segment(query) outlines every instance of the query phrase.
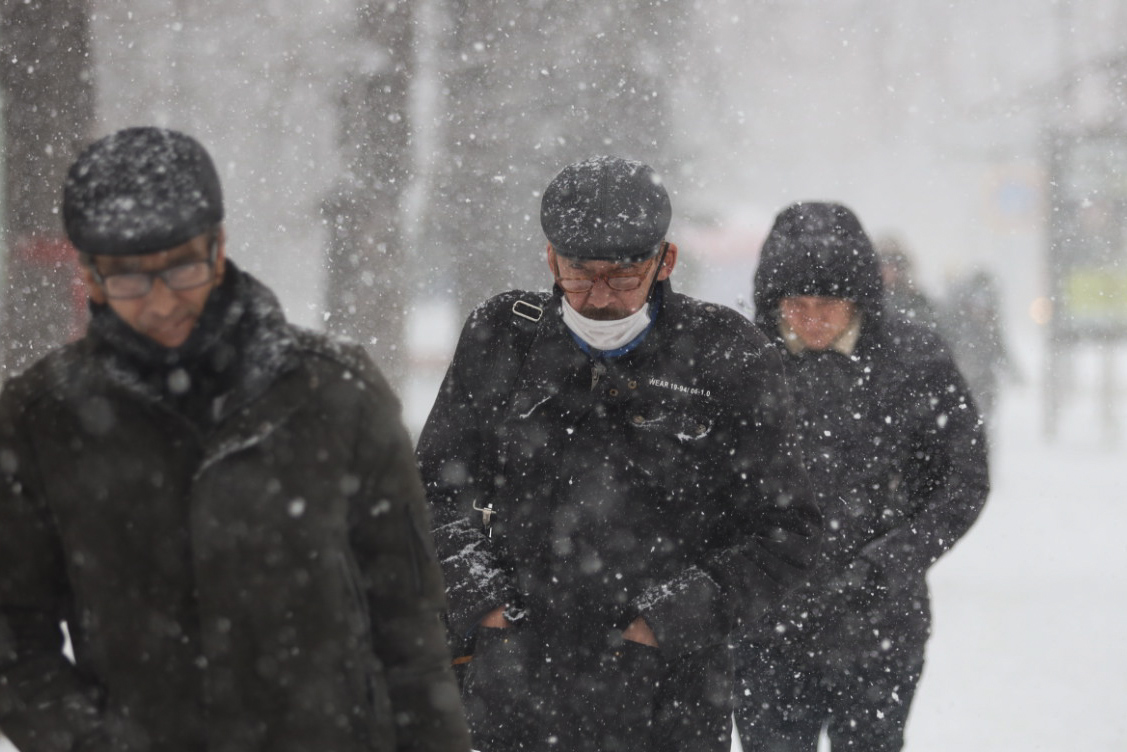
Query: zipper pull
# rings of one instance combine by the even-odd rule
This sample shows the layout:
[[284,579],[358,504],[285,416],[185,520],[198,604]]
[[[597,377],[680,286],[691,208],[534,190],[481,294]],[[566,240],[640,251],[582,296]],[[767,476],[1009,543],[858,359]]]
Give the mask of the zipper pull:
[[595,389],[601,378],[606,372],[606,365],[600,360],[594,360],[592,366],[592,370],[591,391]]

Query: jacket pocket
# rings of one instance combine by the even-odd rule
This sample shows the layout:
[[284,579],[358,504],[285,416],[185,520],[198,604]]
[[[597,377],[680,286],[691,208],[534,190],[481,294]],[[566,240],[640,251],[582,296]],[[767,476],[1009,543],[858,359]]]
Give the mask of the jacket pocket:
[[[627,459],[643,468],[644,477],[640,477],[635,485],[648,485],[657,490],[669,506],[664,511],[680,510],[686,502],[693,502],[699,488],[713,485],[711,466],[722,451],[718,444],[716,412],[710,401],[701,398],[693,401],[639,403],[629,406],[626,416]],[[660,463],[652,458],[663,458]]]
[[639,405],[631,408],[630,424],[645,441],[689,446],[705,439],[711,434],[715,423],[715,408],[709,403],[670,406],[658,403],[649,405]]
[[387,679],[381,662],[373,655],[369,656],[364,674],[369,712],[367,726],[369,746],[374,751],[381,752],[388,747],[386,740],[393,739],[395,734],[395,726],[393,722],[393,711]]
[[467,668],[463,690],[463,699],[467,718],[476,746],[486,749],[504,739],[511,739],[516,729],[531,729],[537,725],[536,703],[532,695],[534,687],[529,675],[537,664],[531,650],[533,636],[520,628],[488,628],[479,626],[476,630],[476,638],[473,658]]
[[607,655],[603,662],[601,681],[606,689],[606,717],[614,719],[613,728],[607,729],[607,744],[612,745],[617,737],[619,749],[649,749],[656,712],[656,697],[666,671],[666,662],[658,648],[627,640]]
[[498,684],[526,684],[525,675],[530,657],[526,647],[527,634],[516,627],[496,628],[479,626],[475,629],[472,658],[466,671],[466,692],[471,693],[491,692],[488,688]]
[[350,607],[348,624],[354,635],[361,640],[370,641],[371,629],[370,612],[367,598],[358,566],[352,554],[347,551],[337,551],[338,566]]
[[346,551],[337,551],[338,566],[347,598],[350,651],[355,658],[345,670],[352,672],[352,689],[368,747],[375,752],[383,752],[386,748],[386,740],[394,737],[393,713],[388,683],[383,664],[373,650],[370,611],[359,568],[351,554]]

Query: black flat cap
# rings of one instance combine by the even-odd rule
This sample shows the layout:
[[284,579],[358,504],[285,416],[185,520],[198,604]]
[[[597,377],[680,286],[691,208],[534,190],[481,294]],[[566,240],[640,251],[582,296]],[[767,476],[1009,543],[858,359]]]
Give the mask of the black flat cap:
[[220,182],[212,160],[201,144],[183,133],[152,127],[138,127],[119,131],[91,144],[71,166],[64,184],[62,213],[67,236],[78,250],[89,254],[122,256],[152,253],[179,246],[222,221],[224,214]]
[[671,218],[671,204],[661,179],[650,167],[642,163],[609,156],[599,156],[565,167],[545,190],[541,204],[541,224],[545,235],[557,253],[569,258],[619,262],[637,262],[655,255],[665,237]]

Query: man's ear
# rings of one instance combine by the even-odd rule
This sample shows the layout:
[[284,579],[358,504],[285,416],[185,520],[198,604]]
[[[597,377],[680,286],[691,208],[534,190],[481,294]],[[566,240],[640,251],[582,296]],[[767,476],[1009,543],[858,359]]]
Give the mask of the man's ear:
[[551,244],[548,244],[546,248],[546,257],[548,265],[553,274],[553,277],[558,276],[558,263],[556,254]]
[[225,226],[220,224],[216,241],[217,245],[217,249],[215,265],[215,277],[216,285],[220,284],[224,277],[226,256],[225,252],[226,238]]
[[91,301],[100,305],[105,304],[107,299],[103,288],[96,278],[92,268],[86,264],[80,262],[79,267],[79,275],[82,282],[86,289],[87,294]]
[[676,244],[670,242],[667,247],[661,268],[658,273],[657,278],[658,281],[663,281],[669,278],[675,267],[678,254],[678,248]]

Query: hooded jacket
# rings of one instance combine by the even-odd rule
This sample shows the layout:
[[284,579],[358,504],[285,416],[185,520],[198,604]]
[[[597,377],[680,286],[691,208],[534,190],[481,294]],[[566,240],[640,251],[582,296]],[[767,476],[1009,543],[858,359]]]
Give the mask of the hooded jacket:
[[[916,624],[925,640],[928,617],[925,573],[969,529],[983,507],[989,488],[985,437],[976,407],[942,340],[931,329],[884,316],[880,270],[870,241],[854,215],[842,205],[801,202],[783,211],[766,240],[754,280],[755,322],[782,355],[795,396],[799,440],[827,528],[818,575],[767,619],[769,634],[781,623],[791,639],[802,641],[803,634],[833,632],[846,642],[871,641],[874,625],[887,620]],[[832,348],[817,353],[787,346],[780,331],[779,302],[783,297],[806,295],[837,297],[855,301],[860,317],[860,332],[852,352],[844,354]],[[857,612],[858,602],[871,613],[860,621],[842,617]]]
[[[106,310],[96,309],[87,336],[58,350],[6,385],[0,398],[0,727],[22,749],[38,752],[249,752],[364,752],[399,749],[463,752],[469,745],[439,619],[445,601],[420,485],[393,393],[363,351],[290,326],[269,291],[228,261],[228,272],[181,352],[158,349]],[[64,659],[62,622],[67,626],[74,661]]]

